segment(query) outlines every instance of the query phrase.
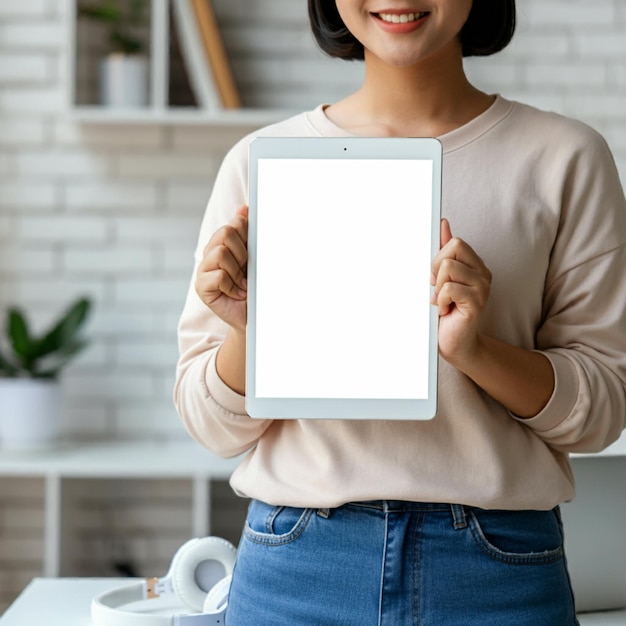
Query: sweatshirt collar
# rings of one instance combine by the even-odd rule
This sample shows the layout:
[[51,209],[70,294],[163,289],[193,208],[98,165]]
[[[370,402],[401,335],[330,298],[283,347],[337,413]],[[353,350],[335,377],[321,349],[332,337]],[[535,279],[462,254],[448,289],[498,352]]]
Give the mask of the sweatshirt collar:
[[[438,137],[442,144],[444,153],[451,153],[474,141],[486,133],[506,117],[513,109],[514,103],[497,94],[491,106],[478,116],[459,128]],[[337,125],[326,116],[325,111],[327,104],[322,104],[306,114],[307,120],[315,134],[320,136],[341,137],[351,137],[355,136]]]

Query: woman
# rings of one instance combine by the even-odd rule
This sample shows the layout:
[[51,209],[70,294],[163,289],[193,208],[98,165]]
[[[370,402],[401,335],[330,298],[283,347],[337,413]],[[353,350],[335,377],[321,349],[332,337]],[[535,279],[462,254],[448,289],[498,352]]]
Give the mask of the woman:
[[[431,422],[252,420],[245,415],[246,217],[247,136],[224,159],[201,229],[196,269],[179,329],[181,352],[175,394],[177,408],[189,432],[202,444],[226,457],[249,451],[231,479],[235,492],[253,499],[239,550],[227,615],[228,625],[416,624],[564,626],[577,623],[565,558],[559,504],[575,496],[568,452],[601,450],[620,436],[626,413],[626,292],[622,279],[626,265],[626,203],[612,157],[603,139],[583,124],[482,92],[470,84],[463,70],[463,56],[493,54],[508,45],[516,25],[513,0],[309,0],[309,10],[314,34],[325,52],[345,59],[365,59],[365,81],[358,91],[333,105],[320,107],[255,133],[267,136],[438,136],[444,148],[442,246],[433,263],[433,304],[440,312],[439,346],[440,356],[439,412]],[[384,338],[384,326],[370,340]]]

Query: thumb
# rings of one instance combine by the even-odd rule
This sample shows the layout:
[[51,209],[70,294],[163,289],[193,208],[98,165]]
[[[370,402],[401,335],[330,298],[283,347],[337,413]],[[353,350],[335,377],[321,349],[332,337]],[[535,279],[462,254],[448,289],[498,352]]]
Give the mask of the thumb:
[[451,230],[450,225],[447,219],[443,218],[441,221],[440,230],[440,244],[442,248],[453,238]]
[[239,215],[247,219],[248,217],[248,207],[247,205],[243,205],[236,210],[236,215]]

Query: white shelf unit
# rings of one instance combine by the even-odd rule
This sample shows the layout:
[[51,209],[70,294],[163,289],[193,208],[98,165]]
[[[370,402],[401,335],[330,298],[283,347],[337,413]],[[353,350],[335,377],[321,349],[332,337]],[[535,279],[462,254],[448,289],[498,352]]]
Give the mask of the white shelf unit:
[[[138,112],[154,114],[166,112],[168,103],[169,57],[168,49],[169,37],[169,13],[168,8],[169,0],[150,0],[149,47],[150,71],[150,81],[149,106],[138,110]],[[85,107],[79,103],[79,86],[78,57],[85,53],[80,49],[78,5],[81,0],[69,0],[66,15],[66,41],[68,41],[68,55],[67,108],[70,113],[79,112]],[[111,113],[118,116],[122,113],[134,114],[136,110],[120,111],[103,107],[89,106],[85,108],[98,114],[101,119],[107,119]]]
[[171,107],[166,110],[162,110],[154,108],[133,110],[125,109],[107,109],[97,106],[73,106],[70,111],[70,117],[77,122],[100,124],[118,124],[149,125],[169,124],[184,125],[207,125],[238,128],[243,127],[256,128],[282,120],[293,115],[296,111],[267,109],[246,109],[211,111],[196,109]]
[[[237,109],[209,109],[201,107],[172,105],[169,101],[169,89],[173,26],[170,22],[175,18],[171,11],[171,0],[149,0],[150,14],[147,26],[149,33],[150,82],[149,103],[147,107],[133,109],[107,107],[97,104],[94,77],[97,72],[93,46],[98,46],[90,37],[86,51],[84,37],[79,37],[79,27],[92,29],[88,32],[99,32],[77,15],[79,0],[68,0],[66,14],[66,25],[68,49],[66,110],[69,118],[82,123],[103,124],[137,124],[141,125],[160,124],[202,125],[232,127],[257,128],[286,118],[319,100],[313,94],[323,92],[324,79],[336,85],[341,82],[341,77],[333,76],[333,66],[327,67],[328,59],[323,58],[312,43],[304,46],[300,53],[308,67],[314,72],[307,77],[311,83],[310,98],[302,96],[302,106],[296,90],[284,85],[276,91],[276,99],[288,104],[277,106],[274,102],[270,107],[247,106]],[[89,89],[84,86],[85,81],[91,83]],[[292,69],[298,62],[295,58],[292,62]],[[89,77],[89,81],[85,80],[85,72]]]
[[47,577],[58,577],[67,573],[65,558],[65,545],[70,538],[71,526],[68,522],[73,514],[70,495],[73,481],[77,479],[90,480],[103,479],[138,480],[179,479],[190,481],[192,488],[189,537],[211,535],[211,486],[213,481],[227,480],[238,463],[237,459],[224,460],[215,456],[194,442],[177,444],[129,443],[114,443],[82,446],[74,445],[36,452],[20,452],[0,451],[0,478],[36,477],[44,479],[44,534],[43,575]]

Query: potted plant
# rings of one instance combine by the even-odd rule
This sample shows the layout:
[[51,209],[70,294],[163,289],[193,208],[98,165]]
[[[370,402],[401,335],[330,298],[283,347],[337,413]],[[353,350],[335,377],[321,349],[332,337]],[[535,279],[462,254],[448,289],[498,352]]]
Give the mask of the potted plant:
[[7,314],[5,348],[0,350],[0,446],[4,448],[19,449],[44,447],[54,442],[59,437],[61,416],[60,412],[61,398],[59,377],[62,370],[88,343],[78,335],[92,306],[88,299],[82,297],[69,307],[52,327],[40,335],[35,335],[31,332],[24,312],[17,307],[10,307]]
[[145,107],[148,102],[148,60],[145,54],[146,47],[144,29],[147,0],[103,0],[99,2],[82,2],[78,7],[78,15],[98,22],[107,28],[109,53],[100,63],[100,97],[104,105],[115,107]]

